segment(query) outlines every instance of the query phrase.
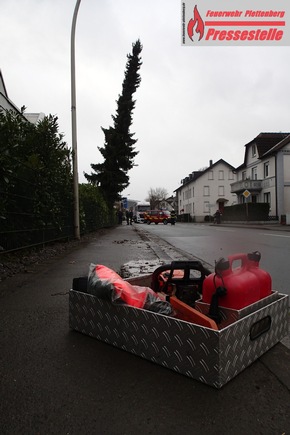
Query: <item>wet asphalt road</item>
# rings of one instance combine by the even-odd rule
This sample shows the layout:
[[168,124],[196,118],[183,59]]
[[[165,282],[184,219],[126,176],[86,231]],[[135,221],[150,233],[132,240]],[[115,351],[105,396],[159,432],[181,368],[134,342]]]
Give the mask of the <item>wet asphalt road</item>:
[[289,280],[289,266],[290,246],[289,242],[290,238],[289,226],[275,225],[266,227],[262,225],[258,228],[244,227],[238,227],[226,225],[193,224],[189,223],[178,223],[174,226],[168,225],[138,225],[139,231],[145,231],[158,236],[175,246],[191,254],[199,257],[213,266],[217,260],[222,257],[226,258],[231,255],[238,253],[247,253],[257,251],[261,252],[260,268],[265,270],[271,275],[273,288],[278,290],[282,293],[290,295]]
[[104,264],[118,271],[125,262],[144,260],[153,266],[158,254],[181,260],[182,253],[171,250],[170,255],[162,250],[162,243],[152,243],[137,232],[133,227],[123,226],[103,231],[91,242],[82,244],[71,252],[32,268],[30,273],[17,275],[0,284],[0,377],[0,433],[4,435],[63,434],[137,435],[222,434],[246,434],[281,435],[290,431],[289,405],[290,401],[290,350],[281,344],[277,345],[219,391],[91,338],[70,330],[68,326],[68,293],[73,277],[86,275],[90,262]]

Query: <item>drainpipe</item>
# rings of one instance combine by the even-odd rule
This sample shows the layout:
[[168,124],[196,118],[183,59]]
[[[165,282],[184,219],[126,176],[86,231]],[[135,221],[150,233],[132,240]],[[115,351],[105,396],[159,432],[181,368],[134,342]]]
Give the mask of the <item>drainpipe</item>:
[[277,214],[278,216],[284,214],[284,157],[282,152],[281,151],[276,154],[275,158],[276,174],[276,198]]

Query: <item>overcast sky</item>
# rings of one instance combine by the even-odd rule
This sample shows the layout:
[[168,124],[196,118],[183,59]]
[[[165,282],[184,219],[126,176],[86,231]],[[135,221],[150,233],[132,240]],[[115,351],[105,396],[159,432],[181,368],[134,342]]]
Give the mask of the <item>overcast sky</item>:
[[[142,57],[143,64],[140,70],[141,84],[134,96],[137,101],[131,129],[138,141],[135,148],[140,152],[135,160],[137,166],[129,172],[130,186],[122,193],[133,199],[144,201],[150,188],[163,187],[170,196],[188,174],[222,158],[235,167],[243,162],[245,145],[261,132],[290,132],[290,47],[181,47],[181,4],[179,0],[82,0],[78,15],[76,34],[76,78],[79,181],[86,182],[82,172],[91,172],[90,164],[103,161],[97,147],[103,146],[104,138],[101,128],[112,125],[111,115],[116,111],[116,101],[122,89],[127,54],[131,52],[132,44],[139,38],[143,46]],[[75,0],[0,0],[0,34],[1,68],[9,98],[19,107],[25,105],[28,112],[42,112],[59,116],[59,132],[64,133],[66,142],[71,146],[70,36]]]

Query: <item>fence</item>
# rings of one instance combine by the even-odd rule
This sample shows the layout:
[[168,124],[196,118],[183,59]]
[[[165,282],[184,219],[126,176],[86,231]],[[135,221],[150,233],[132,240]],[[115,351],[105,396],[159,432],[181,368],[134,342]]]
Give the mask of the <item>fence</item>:
[[[0,189],[0,200],[5,206],[4,214],[0,207],[0,255],[19,250],[38,246],[42,246],[57,241],[74,239],[73,207],[72,200],[67,200],[63,207],[62,214],[58,214],[57,219],[59,223],[58,225],[51,224],[51,213],[44,211],[40,213],[33,212],[33,198],[28,194],[22,195],[6,191]],[[107,213],[97,204],[93,206],[93,201],[91,201],[90,208],[81,206],[82,211],[81,215],[80,228],[81,235],[89,233],[105,227],[113,227],[116,223],[116,217],[113,212]],[[80,201],[82,204],[82,199],[80,195]],[[32,189],[31,183],[29,188]]]
[[17,230],[4,232],[0,232],[0,247],[1,253],[6,253],[14,251],[21,249],[28,248],[40,245],[44,246],[45,244],[59,240],[68,239],[73,238],[73,230],[70,226],[60,230],[56,228],[34,228],[22,230]]
[[[57,226],[49,223],[49,217],[46,213],[40,214],[33,213],[32,199],[31,197],[0,191],[0,195],[1,199],[10,196],[10,200],[6,200],[6,209],[4,215],[0,221],[0,253],[5,253],[21,249],[39,245],[43,245],[53,241],[72,238],[74,234],[73,230],[72,218],[68,215],[62,216],[58,220],[63,222],[63,226]],[[23,202],[25,205],[23,208]]]
[[49,188],[46,183],[42,183],[42,178],[39,172],[30,167],[11,158],[17,168],[14,172],[9,173],[9,181],[2,177],[0,188],[0,252],[1,254],[10,252],[24,248],[45,244],[53,241],[72,238],[74,234],[73,221],[73,212],[72,195],[67,194],[69,186],[63,187],[57,192],[53,192],[53,185],[57,189],[57,184],[52,181]]

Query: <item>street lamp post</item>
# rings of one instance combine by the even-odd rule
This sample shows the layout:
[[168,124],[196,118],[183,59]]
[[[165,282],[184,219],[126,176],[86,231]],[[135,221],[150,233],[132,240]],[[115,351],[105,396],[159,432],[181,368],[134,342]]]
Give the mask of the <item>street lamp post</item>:
[[71,109],[72,131],[72,141],[73,163],[73,185],[74,207],[74,235],[76,239],[80,239],[80,232],[79,209],[79,196],[78,173],[78,168],[77,145],[77,136],[76,113],[76,95],[75,72],[75,33],[77,16],[81,0],[77,0],[75,8],[72,22],[71,35]]

